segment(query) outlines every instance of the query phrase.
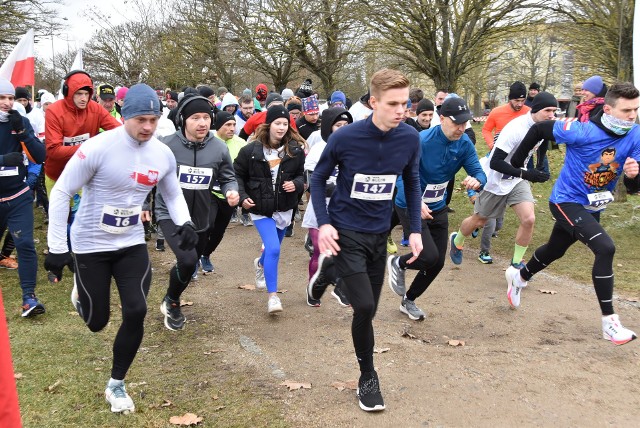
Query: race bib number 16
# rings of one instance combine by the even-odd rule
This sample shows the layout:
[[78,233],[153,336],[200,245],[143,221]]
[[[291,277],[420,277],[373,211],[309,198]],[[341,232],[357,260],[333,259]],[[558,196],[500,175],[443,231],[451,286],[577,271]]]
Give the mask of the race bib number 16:
[[364,200],[391,200],[392,198],[397,176],[395,175],[377,175],[355,174],[351,194],[352,198]]
[[103,208],[102,216],[100,226],[101,229],[109,233],[120,234],[126,233],[139,223],[141,211],[141,206],[130,208],[118,208],[105,205]]

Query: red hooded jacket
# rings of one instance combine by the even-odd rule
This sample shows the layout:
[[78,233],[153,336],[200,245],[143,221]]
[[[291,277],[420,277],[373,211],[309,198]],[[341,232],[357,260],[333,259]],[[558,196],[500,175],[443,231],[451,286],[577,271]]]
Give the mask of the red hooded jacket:
[[98,134],[99,129],[109,130],[117,127],[122,124],[117,120],[106,110],[95,101],[89,100],[86,109],[78,109],[73,101],[73,95],[82,88],[89,88],[90,96],[93,96],[93,83],[88,75],[78,72],[67,79],[69,90],[64,99],[57,101],[49,106],[45,114],[45,138],[46,148],[45,171],[46,176],[53,180],[58,179],[68,161],[75,153],[81,143]]

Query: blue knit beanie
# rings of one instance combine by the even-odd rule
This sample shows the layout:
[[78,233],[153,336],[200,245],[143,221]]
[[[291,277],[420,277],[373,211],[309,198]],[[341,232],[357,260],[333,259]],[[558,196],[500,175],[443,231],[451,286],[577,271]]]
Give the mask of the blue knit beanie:
[[121,113],[124,119],[129,119],[137,116],[146,115],[151,115],[160,116],[160,109],[159,100],[155,90],[145,84],[136,84],[130,88],[125,97]]
[[0,94],[5,95],[14,95],[15,97],[15,89],[11,82],[9,80],[2,78],[0,78]]
[[596,75],[585,80],[582,86],[582,89],[587,90],[595,95],[597,95],[602,91],[604,83],[601,77]]

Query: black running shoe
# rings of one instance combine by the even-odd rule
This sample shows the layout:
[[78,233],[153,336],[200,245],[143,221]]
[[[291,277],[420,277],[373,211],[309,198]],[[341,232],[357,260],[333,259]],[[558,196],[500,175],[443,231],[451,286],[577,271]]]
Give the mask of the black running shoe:
[[381,411],[385,409],[384,401],[380,391],[379,380],[375,370],[367,373],[362,373],[360,377],[357,392],[357,396],[359,400],[359,405],[361,409],[370,412]]
[[318,267],[316,273],[312,277],[308,285],[307,290],[308,300],[320,300],[326,289],[331,283],[327,277],[325,271],[330,262],[332,262],[331,257],[326,256],[323,254],[321,254],[318,260]]
[[165,251],[165,248],[164,239],[157,239],[156,242],[156,248],[155,246],[156,251],[163,252]]
[[348,307],[351,306],[351,305],[342,287],[342,281],[338,279],[336,286],[332,292],[332,296],[336,298],[339,304],[344,307]]
[[166,328],[173,331],[182,330],[186,321],[185,317],[182,313],[180,307],[180,302],[172,300],[166,295],[161,304],[160,310],[164,316],[164,323]]

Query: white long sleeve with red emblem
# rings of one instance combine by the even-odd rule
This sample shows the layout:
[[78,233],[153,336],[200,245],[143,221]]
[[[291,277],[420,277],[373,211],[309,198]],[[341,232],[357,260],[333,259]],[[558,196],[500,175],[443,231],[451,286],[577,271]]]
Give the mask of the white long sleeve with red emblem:
[[58,254],[68,251],[66,234],[70,198],[82,187],[82,200],[71,229],[71,243],[73,251],[79,254],[112,251],[144,243],[144,230],[140,215],[145,198],[156,184],[162,193],[171,217],[175,224],[181,225],[190,220],[189,212],[177,179],[175,158],[170,149],[154,137],[148,141],[140,143],[128,135],[124,126],[100,134],[86,141],[70,160],[51,192],[49,214],[48,244],[52,253]]

